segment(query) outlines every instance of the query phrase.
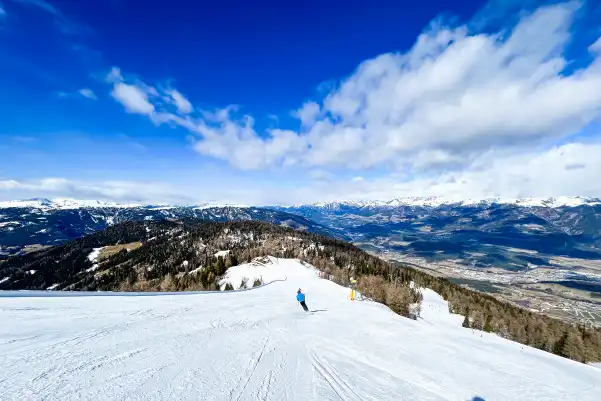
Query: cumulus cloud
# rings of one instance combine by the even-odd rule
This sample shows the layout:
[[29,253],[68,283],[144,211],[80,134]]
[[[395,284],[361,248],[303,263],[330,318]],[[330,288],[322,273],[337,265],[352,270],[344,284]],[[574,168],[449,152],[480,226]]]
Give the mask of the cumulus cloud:
[[597,41],[590,46],[589,49],[592,53],[601,53],[601,36]]
[[87,88],[83,88],[78,91],[78,92],[80,95],[89,99],[96,100],[97,98],[95,94],[91,89]]
[[160,85],[156,86],[149,85],[139,79],[125,78],[118,67],[113,67],[105,78],[106,82],[112,85],[112,89],[111,93],[112,97],[124,106],[127,112],[137,114],[145,115],[151,118],[156,124],[167,123],[178,123],[185,126],[189,125],[189,120],[181,117],[193,112],[194,109],[190,101],[179,91],[173,88],[165,88]]
[[304,104],[294,115],[301,121],[302,126],[310,126],[314,124],[317,118],[320,111],[320,105],[312,101],[311,101]]
[[155,110],[154,106],[150,102],[148,98],[148,94],[141,88],[135,85],[131,85],[120,82],[115,84],[111,93],[112,97],[123,105],[127,112],[148,115],[152,115]]
[[531,152],[518,155],[514,154],[496,155],[484,154],[478,159],[473,168],[457,171],[448,171],[416,178],[400,173],[392,173],[372,179],[366,179],[360,176],[349,179],[332,179],[325,182],[315,181],[309,184],[301,185],[284,193],[276,191],[263,191],[264,195],[257,195],[257,203],[281,203],[288,204],[347,199],[358,200],[388,200],[400,197],[427,196],[439,196],[449,199],[462,200],[470,198],[479,199],[494,197],[509,198],[566,196],[586,196],[597,197],[601,196],[601,181],[598,176],[601,169],[601,144],[572,143],[551,148],[543,152]]
[[189,101],[189,100],[178,91],[174,89],[166,90],[166,94],[170,97],[169,98],[177,108],[178,112],[185,114],[191,113],[193,110],[192,104]]
[[[493,7],[478,15],[480,22],[450,27],[437,20],[430,24],[408,51],[383,54],[363,62],[347,78],[320,88],[320,98],[306,101],[293,114],[301,123],[300,131],[272,128],[259,131],[252,116],[239,114],[237,105],[211,111],[194,109],[180,91],[157,89],[140,81],[124,81],[118,68],[108,76],[114,91],[128,89],[130,96],[114,96],[131,112],[147,115],[156,124],[177,124],[195,134],[193,148],[200,154],[225,161],[237,169],[254,170],[293,166],[306,168],[316,185],[325,187],[305,186],[295,197],[328,197],[389,198],[395,196],[437,195],[456,196],[601,195],[601,187],[588,181],[599,182],[599,145],[588,143],[568,143],[560,147],[555,144],[574,141],[574,136],[601,118],[601,38],[592,43],[576,43],[573,38],[575,16],[581,4],[575,1],[541,7],[529,13],[516,14],[514,25],[495,31],[478,32],[474,26],[484,26],[484,16],[497,16],[504,5]],[[335,169],[356,170],[358,179],[342,181],[319,179]],[[361,171],[375,169],[383,173],[377,179],[364,179]],[[584,65],[581,61],[582,51],[590,55]],[[519,6],[519,1],[511,2],[510,9]]]
[[[200,136],[194,148],[201,154],[228,161],[231,165],[244,169],[266,168],[275,165],[300,165],[312,167],[342,167],[358,169],[382,166],[397,170],[442,168],[467,166],[482,152],[492,148],[525,148],[549,143],[575,133],[601,116],[601,54],[595,53],[601,42],[589,46],[595,57],[589,65],[570,73],[563,70],[571,61],[563,54],[571,38],[570,30],[578,3],[564,3],[541,8],[521,19],[512,29],[493,33],[473,33],[465,26],[451,28],[435,23],[419,36],[412,48],[404,53],[388,53],[363,62],[353,73],[318,101],[308,101],[295,113],[306,129],[300,132],[273,129],[258,133],[251,116],[234,117],[228,110],[216,113],[226,117],[211,121],[202,114],[196,118],[179,118],[168,113],[155,121],[177,123]],[[143,114],[150,114],[154,109],[142,92],[128,86],[129,94],[140,106],[134,107],[122,97],[125,106]]]
[[155,96],[157,94],[155,89],[142,83],[126,83],[119,68],[113,67],[106,77],[106,81],[113,85],[111,95],[114,99],[123,105],[126,111],[130,113],[151,116],[155,113],[155,106],[149,100],[149,96]]
[[0,198],[13,199],[35,196],[55,196],[84,199],[89,198],[125,202],[187,204],[212,200],[253,205],[293,204],[346,199],[363,200],[387,200],[398,197],[415,196],[439,196],[449,199],[461,200],[469,198],[480,199],[490,197],[515,198],[535,196],[540,197],[563,196],[586,196],[599,197],[601,193],[601,181],[598,176],[601,169],[601,143],[582,143],[578,142],[553,147],[541,152],[528,152],[520,154],[487,152],[476,158],[473,167],[457,171],[444,171],[415,178],[402,172],[392,172],[372,178],[357,176],[350,178],[341,178],[324,170],[314,170],[309,173],[311,180],[304,180],[293,177],[286,181],[288,189],[282,190],[282,182],[247,179],[221,186],[191,181],[186,184],[174,185],[156,182],[114,181],[90,182],[68,180],[64,178],[49,178],[41,180],[27,181],[10,179],[0,180]]

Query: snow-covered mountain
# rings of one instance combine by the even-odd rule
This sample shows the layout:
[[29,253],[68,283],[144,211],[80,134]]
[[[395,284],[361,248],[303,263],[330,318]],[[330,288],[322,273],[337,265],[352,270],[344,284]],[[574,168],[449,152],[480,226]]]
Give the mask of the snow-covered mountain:
[[333,210],[339,209],[341,207],[355,207],[359,208],[370,207],[398,207],[407,206],[422,207],[459,206],[488,206],[496,204],[501,205],[512,205],[526,207],[548,207],[552,208],[563,207],[573,207],[587,205],[593,206],[601,204],[601,198],[585,197],[574,197],[563,196],[559,197],[537,198],[536,197],[524,198],[478,198],[458,199],[439,197],[406,197],[383,201],[384,200],[371,200],[367,201],[361,200],[356,201],[348,200],[329,202],[322,202],[307,204],[298,204],[291,207],[295,208],[302,207],[316,207]]
[[212,204],[181,206],[159,205],[124,205],[95,201],[85,201],[35,199],[25,201],[5,202],[0,204],[0,258],[21,252],[29,245],[56,245],[106,228],[123,221],[157,221],[165,219],[199,219],[217,221],[259,220],[327,235],[340,236],[339,232],[324,227],[299,215],[289,213],[284,210],[276,210],[254,207],[245,207],[241,205],[217,206]]
[[187,205],[153,204],[131,203],[120,203],[95,200],[81,200],[66,198],[55,198],[51,199],[45,198],[33,198],[24,200],[0,201],[0,209],[17,208],[33,208],[43,210],[85,209],[86,208],[136,208],[159,209],[172,209],[180,207],[199,208],[197,209],[218,208],[229,207],[248,208],[248,205],[240,204],[207,203]]
[[[291,208],[306,207],[316,207],[333,210],[343,207],[394,207],[409,206],[438,207],[447,205],[462,206],[480,206],[497,204],[502,205],[513,205],[527,207],[573,207],[587,205],[601,205],[601,198],[560,196],[556,197],[502,198],[498,197],[492,198],[477,198],[459,199],[440,197],[405,197],[388,200],[346,200],[327,202],[320,202],[290,206]],[[33,198],[25,200],[0,201],[0,209],[17,208],[34,208],[44,210],[56,210],[90,208],[128,208],[171,209],[182,207],[203,209],[221,207],[230,207],[247,208],[252,206],[241,204],[206,203],[190,205],[146,204],[124,204],[95,200],[81,200],[62,198]],[[260,207],[272,207],[269,205],[261,205]],[[277,206],[282,209],[288,206]]]
[[68,209],[91,208],[121,208],[140,207],[140,204],[120,204],[113,202],[107,202],[96,200],[79,200],[63,198],[47,199],[49,198],[33,198],[31,199],[0,202],[0,209],[7,208],[34,208],[44,210],[57,210]]
[[[234,267],[228,273],[229,280],[262,276],[267,285],[244,291],[209,293],[108,293],[21,292],[0,294],[0,321],[10,323],[0,325],[0,400],[17,400],[47,398],[65,400],[77,399],[284,400],[322,401],[327,400],[504,400],[598,400],[601,386],[601,370],[504,339],[494,334],[461,327],[462,316],[450,314],[447,303],[431,290],[424,289],[421,318],[416,321],[398,316],[382,305],[368,301],[349,301],[348,289],[318,277],[314,269],[294,260],[271,259],[271,265],[258,268],[251,264]],[[293,297],[300,286],[306,294],[310,313],[304,313]]]
[[0,203],[0,257],[20,252],[29,244],[53,245],[97,231],[119,222],[130,220],[151,220],[196,218],[217,221],[246,220],[261,220],[351,240],[378,251],[393,251],[416,256],[430,256],[435,253],[440,256],[470,258],[468,263],[485,266],[522,267],[544,264],[546,259],[506,258],[503,250],[486,251],[486,257],[472,256],[482,254],[481,245],[527,249],[543,254],[593,259],[601,259],[601,200],[595,198],[575,197],[511,199],[478,199],[458,201],[434,197],[424,198],[415,197],[383,201],[347,201],[290,206],[249,207],[242,205],[220,205],[210,204],[179,206],[169,205],[125,205],[96,201],[79,201],[64,199],[38,199]]

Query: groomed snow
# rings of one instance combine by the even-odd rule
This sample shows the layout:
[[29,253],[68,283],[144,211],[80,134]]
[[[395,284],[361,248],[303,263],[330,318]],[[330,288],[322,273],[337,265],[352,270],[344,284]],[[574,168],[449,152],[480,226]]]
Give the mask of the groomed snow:
[[[448,314],[447,304],[433,291],[424,291],[423,319],[415,321],[397,316],[384,306],[370,302],[349,301],[347,289],[317,277],[316,272],[293,260],[272,259],[261,273],[266,281],[277,278],[282,280],[248,291],[160,295],[91,293],[85,296],[75,293],[61,295],[60,291],[43,293],[9,292],[0,294],[0,400],[52,399],[57,400],[226,400],[472,400],[476,399],[493,400],[598,400],[601,386],[601,370],[511,342],[490,334],[476,332],[460,327],[462,317]],[[309,308],[315,313],[304,313],[294,298],[298,286],[305,291]],[[247,266],[247,271],[235,273],[251,276],[259,266]]]
[[[271,257],[265,258],[257,258],[251,263],[243,264],[229,268],[219,284],[222,290],[227,283],[231,283],[235,290],[241,289],[248,288],[252,288],[255,280],[259,279],[264,283],[268,283],[286,279],[288,274],[295,275],[294,271],[290,272],[284,264],[284,260]],[[317,270],[311,266],[303,267],[317,276]],[[243,279],[247,280],[246,286],[242,288],[241,285]]]

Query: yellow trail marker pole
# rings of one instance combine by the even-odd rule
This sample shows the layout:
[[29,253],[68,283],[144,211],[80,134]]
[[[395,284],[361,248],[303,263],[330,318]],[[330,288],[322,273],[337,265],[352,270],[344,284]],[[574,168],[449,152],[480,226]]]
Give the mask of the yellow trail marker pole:
[[351,289],[350,297],[351,301],[354,301],[354,296],[355,294],[354,289]]

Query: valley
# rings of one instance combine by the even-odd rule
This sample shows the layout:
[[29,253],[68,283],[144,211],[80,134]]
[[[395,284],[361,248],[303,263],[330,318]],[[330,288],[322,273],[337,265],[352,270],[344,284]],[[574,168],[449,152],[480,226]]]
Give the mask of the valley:
[[[462,260],[448,260],[432,262],[423,258],[406,256],[402,254],[393,252],[373,253],[392,262],[400,262],[429,273],[450,279],[454,283],[479,291],[491,294],[498,298],[534,312],[542,313],[551,317],[577,324],[582,324],[601,327],[601,297],[598,293],[567,286],[565,277],[573,274],[572,270],[566,270],[559,268],[533,268],[526,272],[514,272],[496,268],[480,268],[466,267]],[[584,276],[586,273],[578,272]]]
[[[0,261],[11,255],[24,254],[69,241],[125,221],[148,221],[201,219],[212,221],[234,221],[257,220],[349,241],[366,251],[388,260],[409,264],[430,273],[446,277],[461,285],[488,293],[519,306],[573,323],[601,326],[601,202],[596,198],[565,198],[503,200],[499,199],[457,202],[450,202],[437,198],[406,198],[385,202],[335,202],[309,205],[248,207],[237,205],[193,205],[187,206],[151,205],[120,205],[95,201],[76,201],[37,199],[21,202],[5,202],[0,204]],[[119,251],[120,247],[103,249],[100,259]]]
[[541,200],[531,199],[502,202],[497,200],[487,201],[450,203],[431,198],[399,199],[388,203],[368,202],[343,202],[318,205],[296,206],[285,210],[313,219],[321,224],[342,228],[354,244],[374,255],[450,279],[457,284],[489,294],[518,306],[572,323],[601,327],[601,208],[598,201],[566,198]]

